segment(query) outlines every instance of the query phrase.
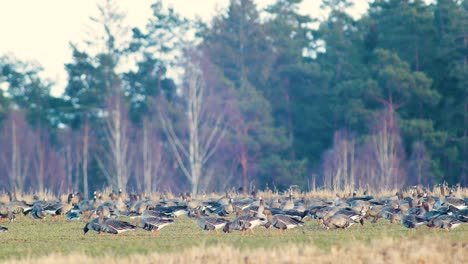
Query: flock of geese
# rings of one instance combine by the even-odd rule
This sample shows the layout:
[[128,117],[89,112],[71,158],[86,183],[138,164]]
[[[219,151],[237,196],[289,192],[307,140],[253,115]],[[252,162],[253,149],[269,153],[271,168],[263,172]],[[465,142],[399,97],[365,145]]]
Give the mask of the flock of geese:
[[[449,231],[468,222],[468,198],[455,195],[460,191],[443,184],[438,186],[441,194],[434,196],[426,189],[419,186],[412,187],[407,190],[397,192],[395,196],[380,197],[352,194],[330,198],[309,197],[305,195],[295,195],[292,191],[281,195],[272,195],[272,193],[261,193],[269,198],[262,198],[256,191],[249,195],[227,195],[217,199],[195,199],[187,194],[182,194],[178,197],[174,197],[169,193],[162,194],[159,200],[146,198],[141,195],[131,194],[125,200],[122,191],[105,196],[95,191],[93,199],[85,200],[81,193],[70,193],[66,201],[51,201],[36,199],[31,203],[15,199],[15,195],[9,193],[9,202],[0,203],[0,220],[6,217],[10,221],[16,221],[17,217],[31,217],[35,219],[44,219],[50,216],[53,220],[60,218],[70,221],[81,219],[87,222],[82,232],[94,231],[100,233],[120,234],[140,228],[156,235],[166,226],[174,224],[174,219],[184,215],[193,219],[198,227],[208,232],[221,232],[229,233],[235,231],[254,235],[255,227],[275,228],[280,233],[286,230],[303,226],[305,221],[314,219],[326,229],[346,229],[356,223],[363,225],[367,221],[374,223],[382,219],[395,223],[399,223],[408,228],[417,228],[424,225],[433,228]],[[0,232],[9,231],[6,227],[0,227]]]

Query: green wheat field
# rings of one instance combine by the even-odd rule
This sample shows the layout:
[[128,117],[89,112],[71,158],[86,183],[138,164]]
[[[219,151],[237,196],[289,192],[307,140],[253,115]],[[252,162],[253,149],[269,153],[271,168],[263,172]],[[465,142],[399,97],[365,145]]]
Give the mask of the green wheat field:
[[[404,228],[401,224],[391,224],[383,220],[374,224],[369,221],[362,226],[355,225],[346,230],[325,230],[313,220],[307,220],[304,227],[286,231],[280,234],[275,230],[268,230],[262,227],[255,228],[255,234],[242,236],[240,232],[226,234],[206,233],[195,224],[195,220],[184,216],[177,218],[174,224],[161,230],[160,236],[151,236],[150,232],[141,229],[119,235],[101,234],[89,231],[85,236],[82,230],[87,221],[54,220],[50,218],[43,220],[34,220],[26,216],[11,223],[3,222],[2,226],[9,228],[8,232],[0,233],[1,248],[0,253],[0,261],[8,263],[95,263],[104,261],[108,263],[182,263],[186,262],[197,263],[257,263],[261,262],[276,263],[292,262],[296,263],[307,262],[312,259],[319,262],[335,261],[344,262],[343,256],[348,260],[356,258],[357,263],[380,263],[388,263],[392,262],[425,263],[456,263],[460,260],[468,260],[468,226],[464,225],[450,232],[434,230],[423,226],[417,230]],[[121,218],[131,222],[135,220]],[[414,259],[407,259],[413,255]]]

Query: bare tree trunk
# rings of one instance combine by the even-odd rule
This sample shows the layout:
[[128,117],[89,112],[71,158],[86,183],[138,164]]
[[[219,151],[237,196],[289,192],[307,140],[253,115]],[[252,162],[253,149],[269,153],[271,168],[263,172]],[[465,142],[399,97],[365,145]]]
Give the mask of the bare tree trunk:
[[248,174],[248,156],[246,146],[243,144],[245,143],[240,143],[240,162],[242,169],[242,179],[243,189],[244,195],[246,191],[249,183]]
[[162,147],[159,136],[156,136],[156,132],[154,128],[148,120],[144,117],[143,124],[142,146],[141,148],[142,152],[143,182],[144,186],[143,187],[144,192],[149,194],[150,193],[158,188],[161,182],[161,178],[158,174],[161,169],[162,163]]
[[88,179],[88,165],[89,145],[89,121],[90,120],[86,119],[84,127],[83,136],[83,141],[82,156],[83,162],[82,166],[83,186],[83,190],[85,198],[85,199],[89,199],[88,194],[89,196]]
[[[204,164],[210,159],[217,149],[219,144],[224,137],[226,130],[222,124],[224,113],[221,111],[214,113],[214,117],[209,116],[206,108],[205,95],[206,85],[203,78],[203,72],[200,71],[199,66],[190,62],[186,70],[187,82],[187,92],[186,96],[187,108],[187,125],[189,134],[188,147],[184,145],[174,131],[172,125],[168,122],[168,118],[164,116],[159,110],[160,119],[175,155],[178,163],[184,174],[191,184],[191,190],[193,195],[197,195]],[[203,129],[210,132],[202,134]]]
[[[379,175],[379,185],[388,187],[389,188],[396,188],[403,183],[401,181],[402,176],[401,165],[401,161],[402,157],[400,157],[401,140],[399,135],[394,127],[389,126],[394,119],[389,116],[381,118],[380,129],[370,137],[373,143],[374,153],[378,167]],[[393,113],[388,113],[387,111],[386,115],[393,115]]]
[[152,163],[153,159],[152,155],[152,151],[150,151],[149,142],[150,142],[149,135],[150,133],[149,128],[149,124],[146,118],[144,118],[143,123],[143,143],[142,147],[143,161],[143,178],[144,186],[143,186],[145,194],[149,194],[151,191],[152,183],[151,185],[152,169]]
[[12,139],[11,144],[12,144],[11,165],[11,169],[10,178],[11,184],[14,188],[18,188],[21,191],[23,191],[23,185],[22,181],[20,184],[19,165],[19,161],[18,144],[16,130],[16,124],[13,120],[11,123],[11,135]]
[[68,188],[72,186],[73,186],[73,181],[72,177],[73,173],[72,156],[72,140],[69,140],[66,142],[63,143],[66,144],[65,151],[65,159],[66,179],[66,185]]
[[44,147],[45,142],[43,142],[43,138],[41,136],[41,131],[39,130],[36,141],[35,148],[36,155],[35,160],[35,173],[37,177],[37,191],[40,193],[44,193],[45,189],[44,190],[45,160],[45,154],[46,156],[45,149],[45,145]]
[[102,170],[110,184],[117,189],[126,189],[129,178],[129,169],[131,166],[132,161],[129,148],[130,138],[129,124],[125,114],[125,108],[122,101],[122,97],[118,92],[109,99],[108,111],[109,115],[106,121],[105,139],[109,148],[110,149],[102,149],[102,155],[96,157],[101,170]]
[[[8,183],[11,189],[15,189],[19,191],[24,191],[24,187],[26,180],[29,175],[30,157],[32,146],[32,135],[25,121],[21,112],[14,110],[12,110],[3,125],[3,133],[1,137],[2,143],[0,143],[4,148],[0,148],[0,161],[4,167],[8,176]],[[1,150],[6,150],[3,153]]]
[[355,175],[355,140],[353,137],[350,142],[349,156],[350,160],[349,173],[349,184],[352,189],[356,188]]
[[349,137],[345,131],[336,131],[334,137],[334,141],[332,149],[325,155],[323,168],[324,180],[325,186],[334,190],[335,191],[339,191],[354,188],[355,180],[355,143],[354,139]]

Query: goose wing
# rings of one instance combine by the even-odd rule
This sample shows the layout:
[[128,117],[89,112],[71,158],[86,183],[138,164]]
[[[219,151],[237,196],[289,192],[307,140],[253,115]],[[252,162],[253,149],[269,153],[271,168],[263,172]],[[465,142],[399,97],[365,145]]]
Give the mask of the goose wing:
[[207,230],[213,230],[220,227],[220,226],[225,224],[229,222],[229,221],[223,218],[209,217],[204,217],[205,228],[207,228]]
[[146,218],[142,218],[140,222],[139,227],[149,231],[161,229],[161,228],[170,224],[174,223],[174,220],[170,219],[164,219],[156,217],[148,217]]
[[136,226],[135,226],[128,222],[119,220],[117,219],[109,218],[105,220],[103,225],[102,226],[103,231],[105,231],[109,233],[116,234],[127,231],[131,231],[136,229]]
[[[292,228],[299,226],[303,226],[304,222],[295,218],[293,218],[287,215],[275,215],[274,218],[276,218],[276,224],[275,226],[281,227],[283,228],[281,229]],[[284,228],[282,227],[286,227],[287,228]]]

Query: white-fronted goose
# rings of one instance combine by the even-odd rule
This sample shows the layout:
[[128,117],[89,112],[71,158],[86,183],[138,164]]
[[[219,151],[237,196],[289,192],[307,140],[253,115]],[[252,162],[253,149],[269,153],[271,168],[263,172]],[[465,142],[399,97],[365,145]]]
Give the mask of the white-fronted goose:
[[159,231],[163,228],[174,223],[174,219],[164,219],[156,217],[148,216],[144,216],[146,217],[142,217],[138,225],[141,228],[152,233],[154,232],[157,235],[159,235]]
[[451,215],[442,215],[433,218],[427,223],[428,227],[434,228],[438,228],[443,229],[447,231],[451,230],[461,225],[463,222],[459,220],[455,217]]
[[55,213],[54,211],[53,216],[61,216],[65,215],[70,212],[73,208],[73,204],[72,203],[74,198],[74,194],[72,193],[70,193],[67,198],[67,202],[65,203],[60,203],[55,209]]
[[[323,225],[327,230],[331,228],[334,229],[339,228],[346,229],[348,228],[355,223],[359,223],[364,224],[363,219],[363,212],[357,212],[349,208],[342,208],[334,213],[333,215],[327,218],[324,218]],[[366,209],[362,209],[360,210],[364,210]]]
[[265,225],[266,229],[272,226],[278,229],[279,232],[281,232],[288,229],[292,229],[304,225],[304,222],[301,221],[297,219],[291,217],[287,215],[281,214],[272,215],[271,211],[267,209],[263,211],[266,216],[268,221]]
[[463,209],[456,211],[454,214],[455,217],[459,220],[465,223],[468,223],[468,209]]
[[426,224],[427,222],[425,218],[420,216],[412,215],[403,215],[400,220],[403,226],[407,227],[408,228],[417,228],[421,226]]
[[218,230],[224,227],[226,223],[230,222],[229,221],[223,218],[218,218],[210,216],[201,216],[200,210],[197,210],[197,215],[196,224],[203,230],[208,231],[209,234],[212,230],[218,233]]
[[295,206],[293,198],[293,194],[290,192],[288,197],[281,203],[279,208],[282,210],[290,210],[294,209]]
[[133,231],[136,230],[136,226],[128,222],[119,220],[117,219],[100,216],[95,218],[86,224],[83,230],[85,235],[90,229],[99,233],[103,232],[113,234],[118,234],[129,231]]
[[249,215],[241,215],[242,211],[239,207],[236,213],[237,216],[233,221],[226,223],[223,229],[224,233],[229,233],[233,230],[238,230],[242,232],[242,236],[248,229],[252,235],[255,234],[253,230],[256,227],[266,223],[266,218],[262,218],[256,217]]

